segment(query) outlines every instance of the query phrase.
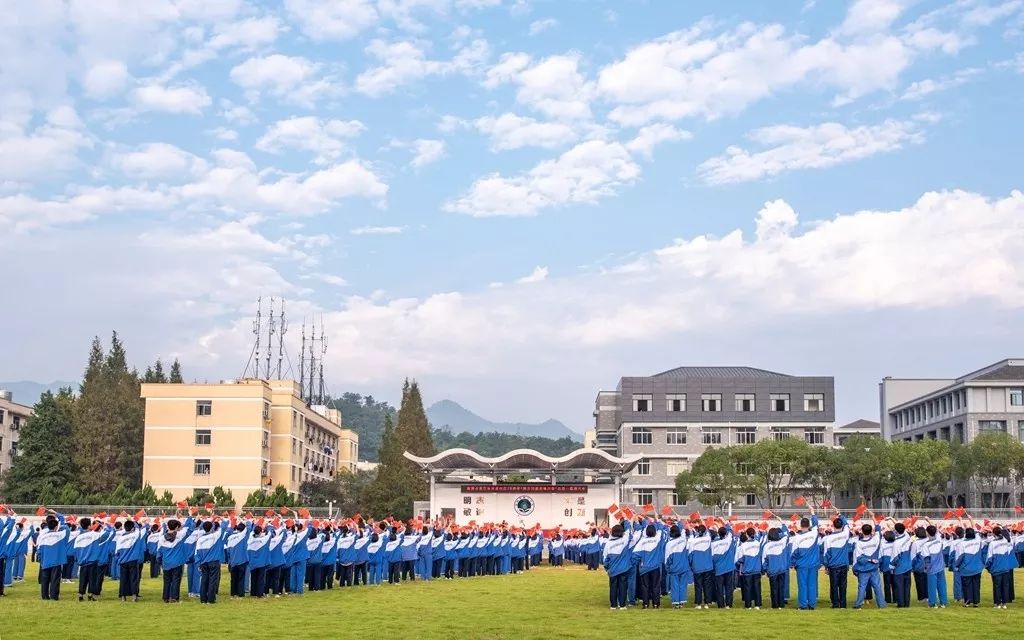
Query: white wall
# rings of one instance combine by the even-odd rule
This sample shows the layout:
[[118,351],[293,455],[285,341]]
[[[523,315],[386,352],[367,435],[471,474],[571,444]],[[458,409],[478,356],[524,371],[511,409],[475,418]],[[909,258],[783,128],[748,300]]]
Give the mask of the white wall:
[[[466,526],[471,520],[479,524],[507,521],[510,525],[531,527],[539,522],[544,529],[560,525],[569,528],[580,528],[595,520],[595,509],[606,509],[617,501],[614,494],[614,484],[588,485],[588,493],[462,493],[460,484],[436,484],[434,494],[435,503],[431,505],[431,512],[436,516],[444,509],[454,509],[457,524]],[[517,513],[514,506],[517,500],[525,495],[534,502],[533,511],[527,515]],[[470,498],[470,504],[465,503],[466,498]],[[468,516],[465,512],[466,508],[470,510]],[[571,515],[565,515],[568,509]]]

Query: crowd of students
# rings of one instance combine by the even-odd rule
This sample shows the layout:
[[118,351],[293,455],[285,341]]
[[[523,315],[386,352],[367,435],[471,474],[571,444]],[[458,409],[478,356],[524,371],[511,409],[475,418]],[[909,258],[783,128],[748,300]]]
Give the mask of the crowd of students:
[[460,578],[521,573],[539,564],[546,544],[550,563],[561,566],[564,553],[563,532],[514,527],[506,524],[460,526],[438,519],[431,523],[415,520],[404,523],[390,519],[379,522],[359,518],[311,519],[307,510],[267,512],[265,516],[214,514],[209,505],[204,516],[194,507],[170,517],[147,518],[144,512],[76,518],[42,508],[36,513],[42,520],[37,526],[0,506],[0,572],[8,567],[8,585],[24,580],[26,558],[31,548],[32,560],[39,563],[40,596],[44,600],[60,600],[62,584],[77,584],[78,601],[99,599],[106,579],[118,581],[118,597],[123,601],[140,601],[140,583],[146,566],[151,579],[162,577],[164,603],[179,603],[183,576],[188,595],[203,604],[215,604],[220,593],[221,568],[227,568],[230,596],[263,598],[360,585],[398,584],[405,581]]
[[788,525],[769,511],[760,523],[737,523],[694,513],[685,518],[629,515],[609,530],[591,529],[589,536],[574,544],[576,561],[593,568],[600,558],[608,574],[610,607],[621,610],[638,603],[644,608],[658,608],[666,595],[675,609],[685,606],[692,583],[695,608],[733,608],[737,589],[745,609],[762,608],[762,576],[767,576],[771,609],[786,608],[790,599],[790,577],[792,569],[797,583],[797,608],[810,611],[817,607],[819,570],[827,572],[831,608],[846,608],[850,571],[856,580],[855,610],[872,598],[879,609],[893,603],[898,609],[911,606],[913,580],[916,599],[935,609],[948,607],[947,575],[952,574],[953,600],[967,607],[979,607],[982,572],[991,574],[993,607],[1004,609],[1014,600],[1013,570],[1024,565],[1024,521],[1005,526],[987,521],[978,524],[961,510],[945,514],[957,523],[940,527],[927,518],[911,517],[899,522],[890,517],[877,516],[862,505],[850,520],[836,509],[830,522],[820,523],[812,507],[805,518],[794,515]]

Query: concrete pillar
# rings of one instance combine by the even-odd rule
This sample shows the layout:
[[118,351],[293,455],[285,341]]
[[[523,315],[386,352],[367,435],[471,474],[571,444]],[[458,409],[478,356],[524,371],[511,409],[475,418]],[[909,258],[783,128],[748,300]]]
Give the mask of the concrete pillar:
[[429,473],[429,489],[430,511],[431,519],[441,514],[435,510],[436,501],[435,500],[435,473]]

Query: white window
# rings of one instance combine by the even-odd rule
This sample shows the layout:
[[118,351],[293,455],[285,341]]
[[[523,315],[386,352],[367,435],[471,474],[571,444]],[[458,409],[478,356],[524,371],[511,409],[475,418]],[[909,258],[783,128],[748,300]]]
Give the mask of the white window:
[[824,444],[825,434],[825,427],[807,427],[804,431],[805,442],[812,445],[819,445]]
[[757,502],[756,498],[756,494],[745,494],[745,505],[749,507],[752,506],[756,506]]
[[269,448],[270,444],[270,432],[266,431],[262,431],[262,448]]
[[679,498],[678,494],[674,491],[672,492],[671,493],[671,497],[672,505],[675,506],[681,505],[682,503]]
[[649,445],[653,443],[653,438],[651,430],[652,429],[640,427],[632,427],[632,443],[634,444]]
[[212,440],[212,435],[211,430],[207,429],[201,429],[195,431],[195,445],[210,445]]
[[686,394],[666,394],[666,411],[671,412],[682,412],[686,410]]
[[702,411],[707,412],[721,412],[721,394],[702,394]]
[[1010,391],[1010,406],[1024,406],[1024,390],[1020,389],[1014,389]]
[[211,471],[211,466],[210,459],[194,459],[194,475],[210,475]]
[[271,418],[271,403],[264,403],[263,410],[263,419],[268,422]]
[[653,492],[650,490],[635,490],[634,495],[635,503],[640,506],[653,504]]
[[679,461],[666,461],[666,472],[669,477],[674,478],[683,472],[689,469],[689,460],[683,460]]
[[706,427],[702,429],[702,444],[707,445],[718,445],[722,444],[723,440],[722,432],[720,428],[712,428]]
[[753,464],[746,462],[739,462],[735,464],[735,469],[738,474],[748,476],[753,474],[754,468]]
[[756,427],[740,427],[736,429],[736,444],[754,444],[756,441]]
[[21,416],[13,415],[12,420],[11,429],[16,432],[20,427],[21,420]]
[[978,420],[978,427],[980,431],[1006,431],[1007,423],[1005,420]]
[[212,415],[212,401],[208,400],[196,400],[196,416],[208,416]]
[[666,444],[671,445],[685,445],[687,441],[687,432],[685,428],[669,428],[666,433]]
[[790,409],[790,398],[789,394],[770,394],[770,402],[771,410],[777,412],[788,412]]
[[804,394],[804,412],[824,412],[824,394]]
[[637,463],[635,475],[642,476],[647,476],[651,475],[651,464],[649,460],[642,460]]
[[653,397],[652,394],[633,394],[632,398],[633,408],[633,412],[648,412],[652,410],[652,401]]
[[740,412],[751,412],[755,411],[755,394],[735,394],[735,411]]
[[783,427],[772,427],[771,430],[772,439],[776,441],[784,440],[790,437],[790,429]]

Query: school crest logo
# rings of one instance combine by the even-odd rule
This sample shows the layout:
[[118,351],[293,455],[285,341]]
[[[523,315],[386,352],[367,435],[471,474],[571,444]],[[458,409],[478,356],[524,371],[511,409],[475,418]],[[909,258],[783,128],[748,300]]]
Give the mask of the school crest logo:
[[535,502],[531,497],[523,495],[516,498],[514,504],[514,508],[517,514],[521,516],[528,516],[535,510]]

